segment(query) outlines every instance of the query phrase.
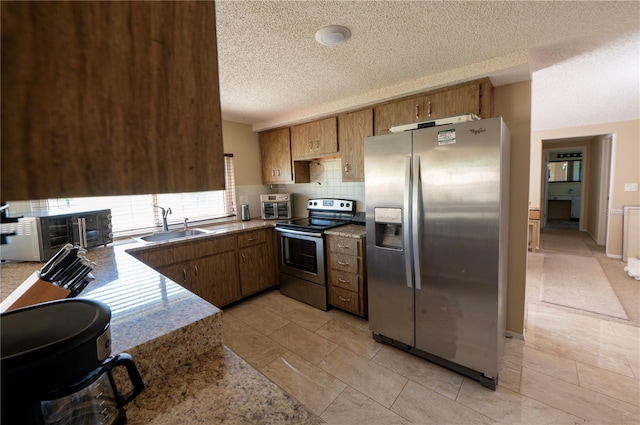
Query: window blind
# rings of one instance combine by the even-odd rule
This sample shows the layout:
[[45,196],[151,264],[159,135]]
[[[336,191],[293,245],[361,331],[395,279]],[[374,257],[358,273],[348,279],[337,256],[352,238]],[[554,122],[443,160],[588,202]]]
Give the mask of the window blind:
[[111,209],[113,230],[114,236],[130,233],[136,230],[154,228],[162,224],[161,210],[153,205],[172,210],[167,219],[170,226],[183,223],[186,217],[191,222],[217,218],[234,216],[236,212],[235,197],[235,181],[232,154],[225,154],[224,162],[225,170],[225,190],[217,191],[139,195],[121,196],[48,199],[46,203],[49,210],[58,210],[62,213],[67,209],[82,210]]

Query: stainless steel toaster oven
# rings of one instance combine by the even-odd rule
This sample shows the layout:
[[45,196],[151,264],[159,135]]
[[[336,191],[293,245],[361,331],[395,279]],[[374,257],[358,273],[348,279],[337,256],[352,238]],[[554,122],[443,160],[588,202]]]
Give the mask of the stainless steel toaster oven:
[[261,208],[261,215],[263,220],[291,219],[293,214],[292,203],[290,194],[264,194],[260,196]]

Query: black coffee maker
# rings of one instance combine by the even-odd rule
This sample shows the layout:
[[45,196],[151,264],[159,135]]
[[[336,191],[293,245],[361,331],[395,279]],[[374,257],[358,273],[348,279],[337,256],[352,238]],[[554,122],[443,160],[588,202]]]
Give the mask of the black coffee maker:
[[[145,388],[132,357],[125,353],[111,356],[110,326],[111,312],[106,304],[93,300],[72,298],[40,304],[11,311],[0,315],[0,323],[2,328],[1,345],[1,417],[3,425],[67,425],[118,425],[126,423],[126,415],[122,407],[137,396]],[[120,393],[119,386],[128,390],[124,395]]]

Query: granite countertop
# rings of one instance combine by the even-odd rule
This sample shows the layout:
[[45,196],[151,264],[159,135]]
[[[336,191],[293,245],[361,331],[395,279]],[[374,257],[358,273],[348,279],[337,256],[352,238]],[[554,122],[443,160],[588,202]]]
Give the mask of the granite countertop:
[[[89,250],[86,257],[98,264],[92,273],[96,279],[81,293],[81,297],[104,301],[112,310],[111,326],[112,353],[125,351],[132,355],[147,387],[134,401],[125,407],[129,424],[150,423],[156,424],[247,423],[321,423],[319,419],[222,344],[222,311],[134,258],[128,252],[154,246],[129,239]],[[45,264],[36,262],[0,264],[1,299],[5,298],[26,279]],[[252,220],[247,222],[235,222],[205,228],[219,230],[216,234],[192,237],[210,237],[274,226],[273,222]],[[185,240],[161,242],[165,244],[180,243]]]
[[347,225],[331,229],[325,231],[325,234],[330,235],[360,239],[366,237],[366,227],[361,225],[350,224]]

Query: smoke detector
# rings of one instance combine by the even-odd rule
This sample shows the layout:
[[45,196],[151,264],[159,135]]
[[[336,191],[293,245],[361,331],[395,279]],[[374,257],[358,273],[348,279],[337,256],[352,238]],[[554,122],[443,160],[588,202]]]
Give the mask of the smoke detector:
[[315,37],[317,41],[321,44],[329,46],[336,45],[340,44],[346,41],[350,38],[351,34],[350,30],[346,27],[338,25],[331,25],[320,29],[316,32]]

